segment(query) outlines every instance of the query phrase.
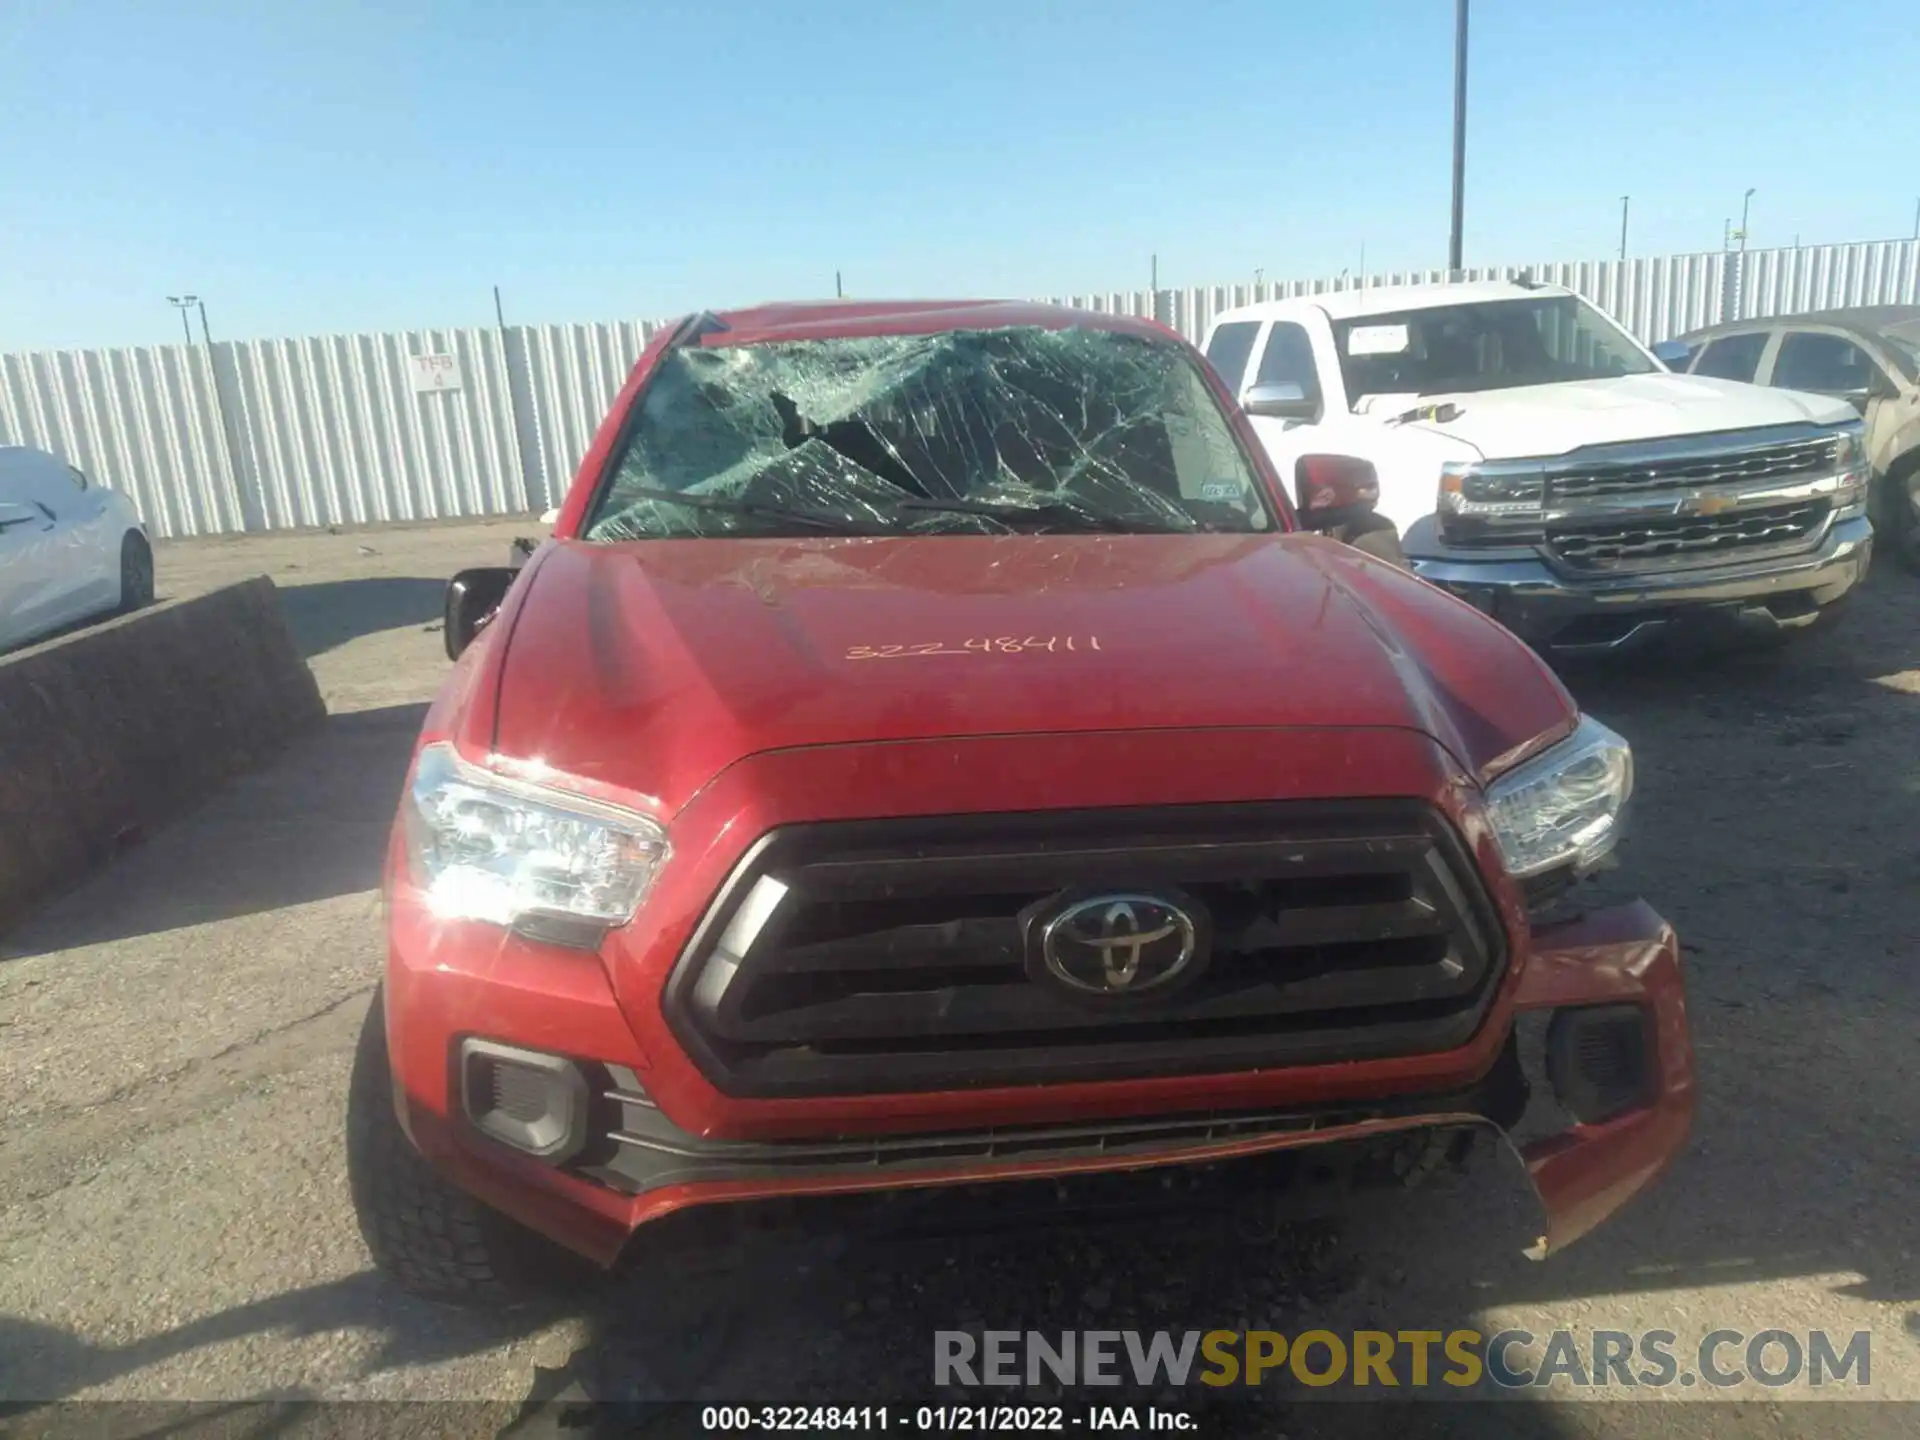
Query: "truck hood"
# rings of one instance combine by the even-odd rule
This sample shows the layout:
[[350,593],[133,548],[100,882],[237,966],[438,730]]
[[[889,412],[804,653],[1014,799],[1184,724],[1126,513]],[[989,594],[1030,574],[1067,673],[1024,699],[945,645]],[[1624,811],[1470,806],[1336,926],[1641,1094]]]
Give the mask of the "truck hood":
[[1585,446],[1805,422],[1831,424],[1853,418],[1854,412],[1842,401],[1713,378],[1664,372],[1653,374],[1448,395],[1374,398],[1368,413],[1386,417],[1417,405],[1457,404],[1460,414],[1450,422],[1412,422],[1418,427],[1469,445],[1487,460],[1559,455]]
[[1479,613],[1404,573],[1311,534],[1276,536],[1031,536],[681,540],[602,545],[550,540],[530,563],[509,616],[492,734],[463,737],[506,763],[539,764],[670,816],[731,762],[769,749],[944,737],[1196,727],[1391,727],[1427,733],[1481,776],[1571,728],[1574,703],[1534,654]]

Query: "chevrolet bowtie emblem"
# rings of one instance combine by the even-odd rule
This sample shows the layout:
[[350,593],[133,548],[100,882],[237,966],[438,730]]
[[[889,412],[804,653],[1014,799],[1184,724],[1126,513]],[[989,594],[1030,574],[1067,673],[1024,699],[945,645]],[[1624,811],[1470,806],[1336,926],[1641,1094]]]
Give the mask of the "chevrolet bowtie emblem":
[[1688,512],[1702,516],[1715,516],[1726,512],[1734,508],[1737,502],[1734,498],[1721,495],[1702,494],[1691,497],[1685,508]]

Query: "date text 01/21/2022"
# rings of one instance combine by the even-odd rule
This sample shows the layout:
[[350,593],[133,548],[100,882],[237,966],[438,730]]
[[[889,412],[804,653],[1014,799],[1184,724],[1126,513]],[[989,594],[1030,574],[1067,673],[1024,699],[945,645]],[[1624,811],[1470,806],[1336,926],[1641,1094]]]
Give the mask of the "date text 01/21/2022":
[[1009,636],[970,638],[956,646],[942,640],[907,644],[853,645],[847,648],[844,658],[850,661],[944,655],[1020,654],[1038,650],[1053,653],[1100,651],[1102,647],[1098,636],[1062,636],[1029,637]]
[[854,1406],[706,1406],[701,1413],[701,1429],[707,1432],[787,1431],[812,1434],[825,1430],[987,1433],[1135,1430],[1144,1425],[1150,1431],[1176,1433],[1196,1429],[1192,1417],[1181,1411],[1146,1410],[1144,1414],[1129,1406],[1094,1406],[1079,1414],[1063,1406],[949,1405],[897,1409],[884,1405]]

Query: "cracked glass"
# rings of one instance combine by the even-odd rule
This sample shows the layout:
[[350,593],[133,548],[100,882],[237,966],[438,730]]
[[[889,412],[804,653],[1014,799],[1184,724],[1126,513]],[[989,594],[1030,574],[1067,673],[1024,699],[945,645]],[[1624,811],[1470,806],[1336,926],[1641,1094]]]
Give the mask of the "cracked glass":
[[1252,466],[1195,363],[1173,345],[1109,331],[1020,328],[673,349],[644,390],[612,476],[583,533],[590,540],[820,534],[914,534],[1258,532],[1276,528]]

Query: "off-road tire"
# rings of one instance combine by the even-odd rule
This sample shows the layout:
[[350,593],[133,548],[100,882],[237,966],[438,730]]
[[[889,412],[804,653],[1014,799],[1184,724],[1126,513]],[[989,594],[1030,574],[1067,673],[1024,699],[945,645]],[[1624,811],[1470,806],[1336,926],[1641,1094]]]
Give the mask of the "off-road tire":
[[1920,453],[1905,457],[1891,469],[1883,481],[1882,512],[1885,534],[1880,543],[1902,569],[1911,574],[1920,574],[1920,517],[1916,517],[1912,493],[1920,484]]
[[123,538],[120,562],[120,581],[121,595],[118,613],[130,614],[152,605],[155,598],[155,570],[153,552],[147,540],[136,532],[129,531]]
[[588,1281],[592,1273],[586,1262],[483,1205],[444,1180],[417,1151],[400,1124],[394,1109],[381,990],[377,990],[359,1039],[349,1085],[346,1144],[350,1189],[361,1233],[376,1266],[404,1290],[422,1298],[449,1305],[499,1310],[519,1307],[551,1294],[567,1280]]

